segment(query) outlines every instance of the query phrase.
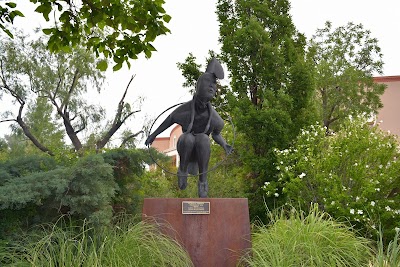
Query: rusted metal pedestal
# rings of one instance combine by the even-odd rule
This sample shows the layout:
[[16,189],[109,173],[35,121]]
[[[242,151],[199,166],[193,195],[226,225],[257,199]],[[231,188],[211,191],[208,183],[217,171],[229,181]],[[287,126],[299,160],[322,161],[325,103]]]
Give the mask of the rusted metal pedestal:
[[[236,266],[239,258],[251,248],[251,242],[248,203],[247,199],[241,198],[205,198],[187,199],[165,198],[144,199],[143,214],[143,220],[155,221],[162,224],[167,223],[173,228],[163,227],[164,232],[177,240],[188,252],[193,262],[196,267],[223,267]],[[186,214],[192,210],[196,213],[196,204],[206,202],[210,205],[206,209],[210,214]],[[182,210],[182,202],[190,202],[194,204],[194,207],[186,207]]]

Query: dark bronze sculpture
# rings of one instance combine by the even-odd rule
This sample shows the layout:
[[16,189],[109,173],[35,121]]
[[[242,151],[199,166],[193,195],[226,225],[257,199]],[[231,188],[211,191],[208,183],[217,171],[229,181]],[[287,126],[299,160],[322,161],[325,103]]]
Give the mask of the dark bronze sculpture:
[[183,134],[179,137],[177,145],[177,150],[180,157],[180,162],[177,175],[179,188],[183,190],[187,185],[187,180],[188,174],[196,175],[199,174],[198,189],[198,195],[202,198],[207,197],[208,191],[207,173],[211,150],[209,135],[211,134],[216,143],[223,147],[227,154],[232,153],[232,147],[228,145],[220,133],[224,126],[223,120],[212,106],[210,100],[216,95],[216,79],[224,79],[224,73],[221,65],[216,59],[212,59],[207,66],[206,72],[199,77],[196,86],[196,91],[192,100],[183,104],[173,111],[153,133],[149,135],[145,143],[147,145],[151,144],[158,135],[175,123],[182,125]]

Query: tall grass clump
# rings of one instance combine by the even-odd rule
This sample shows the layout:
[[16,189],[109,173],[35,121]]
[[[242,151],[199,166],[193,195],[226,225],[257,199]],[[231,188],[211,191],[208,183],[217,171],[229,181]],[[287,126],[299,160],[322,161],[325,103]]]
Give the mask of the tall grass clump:
[[375,258],[374,262],[369,265],[372,267],[399,267],[400,265],[400,242],[399,231],[400,230],[396,229],[396,233],[393,239],[389,243],[386,249],[384,249],[383,234],[381,230],[379,232],[379,239],[377,245],[377,249]]
[[241,261],[244,266],[253,266],[262,267],[266,266],[277,267],[299,267],[301,266],[308,267],[359,266],[366,266],[371,258],[371,254],[369,246],[369,242],[365,239],[356,236],[352,229],[341,223],[337,222],[324,212],[320,212],[317,206],[313,206],[307,215],[302,211],[297,211],[293,208],[289,211],[281,210],[270,214],[271,221],[270,225],[262,225],[253,233],[252,240],[253,244],[251,253]]
[[156,225],[141,222],[137,222],[125,216],[122,220],[121,218],[113,227],[91,228],[86,222],[79,226],[67,225],[51,225],[43,226],[41,230],[29,235],[23,244],[14,248],[12,252],[8,251],[7,260],[4,264],[6,266],[27,266],[66,267],[77,266],[84,267],[135,266],[139,267],[168,266],[187,267],[193,265],[187,253],[176,241],[161,233]]

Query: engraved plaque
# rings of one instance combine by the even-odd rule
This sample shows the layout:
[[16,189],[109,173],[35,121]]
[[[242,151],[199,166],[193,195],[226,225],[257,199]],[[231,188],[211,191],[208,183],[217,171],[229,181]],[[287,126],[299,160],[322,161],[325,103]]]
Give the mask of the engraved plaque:
[[182,214],[210,214],[210,202],[206,202],[190,201],[183,201],[182,204]]

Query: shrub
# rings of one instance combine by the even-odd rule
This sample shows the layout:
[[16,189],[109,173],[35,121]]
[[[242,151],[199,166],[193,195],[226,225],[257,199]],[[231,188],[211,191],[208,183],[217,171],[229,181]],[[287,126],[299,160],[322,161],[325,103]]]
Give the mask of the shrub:
[[395,228],[400,228],[400,196],[398,192],[400,185],[400,162],[397,158],[399,147],[394,137],[381,132],[378,128],[369,126],[365,117],[361,116],[355,118],[349,118],[343,125],[340,132],[330,136],[326,136],[326,129],[318,124],[303,130],[291,148],[283,150],[275,150],[277,161],[276,167],[280,172],[277,182],[266,182],[263,188],[268,196],[282,197],[286,203],[299,203],[303,209],[307,209],[312,203],[318,203],[319,207],[334,217],[348,220],[359,228],[364,230],[369,236],[375,238],[378,234],[377,226],[381,224],[384,235],[390,240],[395,234]]
[[293,209],[286,213],[282,210],[274,214],[270,213],[271,221],[270,225],[262,225],[253,233],[252,240],[252,249],[250,255],[242,260],[242,265],[247,266],[251,266],[264,267],[269,266],[273,267],[278,266],[330,267],[337,266],[366,266],[371,257],[370,251],[367,240],[356,236],[352,229],[334,220],[327,214],[318,210],[317,206],[313,206],[308,214]]
[[[112,214],[111,202],[116,190],[117,186],[113,178],[111,165],[105,163],[103,159],[100,155],[93,155],[82,158],[74,165],[70,167],[60,167],[49,170],[45,169],[41,170],[25,168],[21,171],[15,172],[13,168],[3,169],[8,175],[0,186],[0,209],[3,214],[10,215],[6,218],[1,218],[0,225],[10,229],[23,222],[26,227],[34,223],[39,223],[51,221],[59,216],[60,212],[73,214],[77,218],[85,218],[97,223],[107,223],[111,220]],[[9,230],[1,228],[0,235],[6,235]],[[30,166],[34,164],[26,164]]]
[[66,267],[75,266],[87,267],[116,266],[133,266],[142,267],[165,266],[188,267],[193,266],[188,255],[177,242],[162,234],[154,224],[136,223],[132,218],[126,217],[112,227],[92,228],[86,223],[76,227],[72,224],[54,225],[56,224],[43,225],[41,229],[28,235],[21,245],[6,249],[0,252],[2,266],[45,266],[62,266]]

